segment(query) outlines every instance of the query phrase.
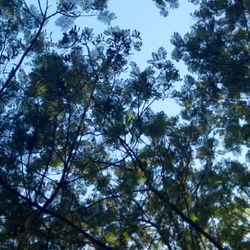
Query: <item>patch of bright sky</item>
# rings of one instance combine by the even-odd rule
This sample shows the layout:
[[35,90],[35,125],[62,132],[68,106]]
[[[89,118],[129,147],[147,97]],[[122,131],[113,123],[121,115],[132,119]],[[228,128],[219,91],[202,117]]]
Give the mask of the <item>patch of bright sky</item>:
[[[178,9],[170,10],[168,16],[166,17],[161,16],[158,9],[152,0],[110,0],[109,9],[115,13],[118,18],[111,23],[125,29],[138,30],[141,34],[143,45],[141,52],[133,54],[133,60],[143,69],[148,66],[147,62],[151,57],[151,53],[157,51],[160,46],[164,47],[167,51],[170,59],[173,48],[170,42],[172,36],[175,31],[183,35],[188,32],[193,21],[193,20],[190,14],[194,11],[194,5],[187,1],[180,1],[180,5]],[[153,105],[154,110],[158,111],[163,110],[169,115],[175,115],[180,111],[180,107],[172,99],[168,99],[165,101],[159,101]],[[187,70],[183,63],[176,63],[176,67],[180,70],[181,76],[187,75]]]
[[[139,66],[142,70],[148,66],[147,62],[151,57],[151,53],[157,51],[159,47],[164,47],[167,51],[170,60],[173,47],[170,42],[172,36],[175,31],[183,35],[190,30],[190,27],[193,22],[193,19],[190,14],[194,11],[194,5],[187,0],[180,0],[180,4],[179,8],[169,10],[169,15],[166,17],[161,16],[158,9],[152,0],[109,0],[109,4],[108,6],[109,10],[115,13],[118,19],[113,20],[111,24],[113,26],[118,26],[123,29],[138,30],[141,34],[143,44],[141,52],[135,52],[132,58]],[[89,27],[93,28],[93,33],[98,34],[107,29],[107,25],[103,24],[94,17],[83,17],[76,21],[77,26],[84,27]],[[153,105],[153,109],[156,111],[164,110],[168,115],[175,115],[180,111],[180,107],[171,98],[164,101],[159,101]],[[179,70],[182,77],[187,73],[187,69],[183,63],[174,63]],[[53,30],[54,35],[56,30]]]
[[148,66],[146,62],[151,58],[151,53],[158,50],[161,45],[168,50],[169,56],[173,48],[174,47],[170,44],[170,40],[174,32],[178,32],[182,35],[189,31],[193,19],[189,14],[194,10],[194,6],[186,0],[182,0],[178,9],[171,9],[168,16],[166,17],[161,16],[158,9],[152,0],[110,0],[109,7],[110,11],[112,11],[116,14],[117,18],[116,20],[112,21],[112,25],[116,25],[122,28],[140,31],[143,43],[142,51],[134,55],[135,60],[142,68]]

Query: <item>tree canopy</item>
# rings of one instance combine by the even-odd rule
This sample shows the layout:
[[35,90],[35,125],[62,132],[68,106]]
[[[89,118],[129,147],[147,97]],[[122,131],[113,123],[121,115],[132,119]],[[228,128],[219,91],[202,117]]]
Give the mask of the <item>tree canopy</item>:
[[[197,6],[193,16],[195,22],[185,36],[175,33],[171,41],[174,46],[170,59],[163,46],[153,53],[147,68],[142,69],[130,58],[133,52],[139,53],[143,42],[139,31],[110,26],[116,15],[108,10],[108,0],[65,0],[55,1],[0,0],[0,233],[0,249],[7,249],[174,249],[201,250],[205,249],[246,250],[250,248],[250,99],[250,2],[246,0],[229,1],[225,0],[191,0]],[[163,111],[157,113],[152,107],[152,103],[171,97],[183,107],[180,114],[170,117]],[[99,20],[108,24],[107,29],[101,34],[95,34],[94,30],[76,26],[74,21],[83,16],[96,16]],[[153,0],[163,16],[178,6],[178,0]],[[182,80],[174,62],[182,60],[187,66],[190,73]],[[47,31],[47,24],[55,22],[62,34],[57,41]],[[176,83],[182,83],[181,89],[174,88]]]

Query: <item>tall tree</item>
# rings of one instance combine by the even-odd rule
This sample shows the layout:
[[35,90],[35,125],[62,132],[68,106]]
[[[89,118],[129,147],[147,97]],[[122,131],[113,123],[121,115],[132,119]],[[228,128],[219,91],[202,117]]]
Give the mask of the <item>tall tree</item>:
[[[178,72],[171,61],[167,59],[167,52],[162,48],[153,53],[147,69],[141,70],[135,62],[131,62],[130,55],[135,50],[140,50],[142,43],[139,32],[110,27],[102,34],[96,36],[90,28],[79,29],[71,21],[82,15],[96,15],[102,20],[108,22],[115,16],[107,10],[107,1],[60,1],[53,6],[38,0],[36,5],[29,6],[25,1],[1,1],[1,22],[6,29],[1,29],[1,62],[2,70],[0,94],[1,98],[0,147],[0,249],[206,249],[248,249],[249,216],[249,174],[246,164],[229,158],[218,157],[219,150],[223,150],[223,154],[249,147],[248,129],[249,117],[248,87],[249,67],[249,32],[248,28],[249,6],[245,1],[234,2],[224,1],[194,1],[200,5],[195,15],[197,22],[183,40],[177,33],[172,40],[176,48],[172,54],[176,60],[184,59],[194,76],[187,76],[181,92],[174,91],[174,83],[180,80]],[[182,117],[168,117],[163,112],[155,113],[151,108],[152,102],[173,96],[183,105]],[[45,25],[53,16],[58,16],[57,23],[64,30],[61,39],[55,43],[46,33]],[[177,1],[155,1],[164,16],[169,7],[177,7]]]
[[204,209],[202,217],[207,216],[208,221],[214,220],[213,230],[217,232],[221,242],[224,242],[225,249],[249,249],[249,201],[249,151],[249,121],[250,62],[250,33],[249,29],[250,11],[249,1],[222,1],[199,1],[199,7],[194,14],[196,22],[189,33],[182,38],[177,32],[173,37],[172,43],[176,46],[172,55],[177,60],[184,60],[193,76],[187,76],[183,88],[176,95],[183,107],[182,117],[190,124],[188,131],[193,137],[192,141],[196,151],[196,158],[200,160],[200,172],[211,176],[206,176],[203,181],[199,180],[199,190],[197,187],[196,208],[206,207],[208,215]]

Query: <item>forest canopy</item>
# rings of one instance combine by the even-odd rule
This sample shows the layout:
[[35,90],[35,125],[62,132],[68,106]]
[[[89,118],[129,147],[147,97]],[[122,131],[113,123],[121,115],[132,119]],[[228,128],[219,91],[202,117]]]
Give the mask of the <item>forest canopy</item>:
[[[0,0],[0,248],[4,250],[15,249],[118,249],[133,249],[204,250],[208,249],[241,250],[250,249],[250,49],[250,2],[246,0],[188,0],[194,4],[193,24],[183,37],[176,31],[172,37],[173,51],[167,51],[163,46],[153,53],[146,69],[142,69],[132,59],[132,53],[140,53],[143,41],[139,30],[124,29],[111,25],[115,15],[109,8],[109,0],[31,0]],[[167,98],[175,100],[181,107],[181,112],[175,116],[168,116],[165,111],[156,112],[151,105]],[[106,30],[99,35],[92,28],[76,26],[76,19],[87,16],[108,24]],[[161,15],[167,19],[168,13],[179,6],[178,0],[152,0]],[[189,73],[182,80],[175,64],[179,61],[185,62]],[[55,25],[60,38],[56,39],[48,31],[48,25]],[[176,83],[182,84],[177,90]]]

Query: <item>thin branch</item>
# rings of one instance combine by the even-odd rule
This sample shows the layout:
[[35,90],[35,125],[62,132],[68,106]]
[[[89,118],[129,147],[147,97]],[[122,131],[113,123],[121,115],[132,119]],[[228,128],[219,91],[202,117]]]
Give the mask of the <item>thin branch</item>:
[[[224,250],[221,244],[214,238],[209,234],[202,229],[201,227],[188,217],[172,203],[169,200],[169,199],[166,195],[161,193],[161,192],[154,188],[150,181],[147,181],[146,184],[149,188],[159,199],[165,203],[180,217],[194,229],[202,235],[215,246],[215,247],[220,250]],[[120,137],[120,141],[122,145],[130,156],[134,164],[140,168],[143,172],[146,178],[147,178],[147,173],[143,164],[126,142],[122,139]]]
[[23,10],[25,11],[30,15],[39,23],[40,23],[40,21],[30,10],[26,2],[24,1],[25,8],[24,6]]
[[17,71],[18,71],[22,64],[24,60],[28,54],[33,48],[42,30],[46,20],[46,18],[44,17],[36,34],[32,40],[30,44],[26,50],[24,52],[21,58],[15,68],[13,67],[6,81],[3,85],[0,90],[0,96],[2,95],[5,90],[11,82]]
[[40,0],[38,0],[38,4],[40,12],[44,17],[44,15],[43,11]]
[[3,178],[4,177],[0,176],[0,185],[4,186],[3,187],[11,192],[20,198],[28,204],[29,206],[34,207],[40,211],[49,215],[50,215],[55,218],[58,219],[72,228],[81,234],[86,238],[93,244],[100,249],[109,250],[113,249],[102,242],[103,241],[98,240],[91,235],[87,232],[71,221],[61,215],[62,214],[57,213],[54,211],[39,205],[38,203],[34,202],[25,196],[21,194],[10,186],[7,183]]

